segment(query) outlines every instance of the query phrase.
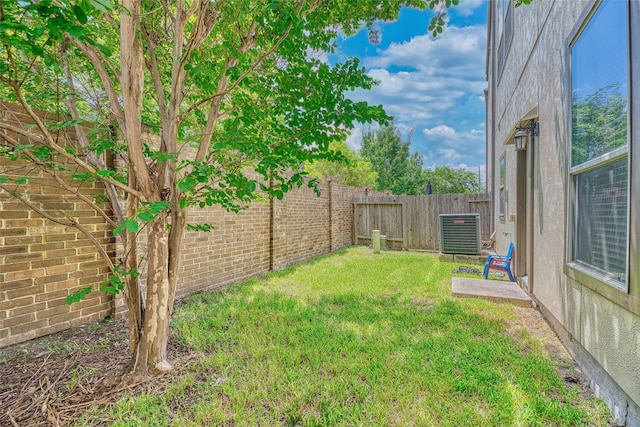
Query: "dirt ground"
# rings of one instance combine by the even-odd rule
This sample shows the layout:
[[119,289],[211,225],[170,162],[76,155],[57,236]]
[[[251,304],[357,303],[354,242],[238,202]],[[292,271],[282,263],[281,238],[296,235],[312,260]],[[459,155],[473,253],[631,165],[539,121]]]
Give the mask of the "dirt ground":
[[[66,426],[92,406],[107,406],[118,399],[126,392],[135,394],[145,391],[162,390],[182,369],[178,368],[167,374],[124,386],[117,379],[129,358],[126,322],[122,320],[111,320],[107,319],[9,347],[0,350],[0,426]],[[522,328],[543,340],[546,350],[551,354],[567,362],[560,364],[559,376],[566,382],[578,387],[585,400],[593,397],[588,380],[576,366],[554,333],[537,310],[515,307],[519,318],[513,325],[514,330]],[[181,346],[173,336],[169,339],[169,356],[176,367],[185,367],[202,356]]]
[[[126,392],[135,393],[160,389],[171,380],[172,375],[180,375],[180,368],[171,373],[124,385],[119,380],[130,357],[126,320],[105,319],[100,321],[67,330],[23,343],[0,349],[0,426],[64,426],[79,418],[80,414],[93,406],[105,406],[116,400]],[[175,337],[170,336],[168,350],[170,359],[182,367],[200,356],[179,345]]]

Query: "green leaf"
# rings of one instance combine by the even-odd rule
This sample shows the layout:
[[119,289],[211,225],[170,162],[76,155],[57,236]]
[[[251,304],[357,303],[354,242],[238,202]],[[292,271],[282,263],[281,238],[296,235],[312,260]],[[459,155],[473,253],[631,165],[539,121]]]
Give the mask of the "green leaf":
[[87,17],[83,10],[77,5],[73,5],[72,9],[78,20],[83,25],[87,23]]
[[79,26],[74,26],[67,29],[67,32],[71,37],[76,38],[80,38],[86,33],[85,29]]
[[215,228],[216,227],[211,224],[186,224],[186,226],[187,230],[194,231],[210,232],[214,230]]
[[71,121],[60,122],[56,123],[51,126],[52,129],[61,129],[65,127],[72,126],[80,124],[82,124],[85,122],[82,120],[69,120]]
[[126,228],[129,232],[136,233],[138,232],[139,228],[138,222],[135,220],[131,219],[127,219],[121,223],[113,232],[114,236],[115,235],[119,234],[122,230]]
[[142,211],[144,212],[140,212],[137,216],[139,219],[145,222],[150,222],[154,220],[155,216],[155,215],[148,211]]
[[159,201],[161,202],[156,202],[149,205],[147,208],[150,212],[157,215],[159,213],[166,209],[170,204],[168,201]]
[[66,304],[69,305],[73,304],[75,302],[79,302],[83,300],[92,290],[92,289],[93,288],[90,286],[83,288],[71,294],[66,297]]
[[88,172],[83,172],[85,173],[80,173],[72,174],[71,176],[73,179],[80,180],[84,181],[89,179],[92,178],[93,175],[92,174]]
[[96,42],[95,45],[106,57],[108,57],[112,56],[112,51],[107,47],[101,44]]
[[195,186],[197,182],[196,178],[192,175],[188,175],[187,177],[178,183],[178,187],[181,191],[186,192],[190,190]]
[[90,4],[96,9],[103,13],[106,13],[113,9],[113,4],[112,0],[90,0]]

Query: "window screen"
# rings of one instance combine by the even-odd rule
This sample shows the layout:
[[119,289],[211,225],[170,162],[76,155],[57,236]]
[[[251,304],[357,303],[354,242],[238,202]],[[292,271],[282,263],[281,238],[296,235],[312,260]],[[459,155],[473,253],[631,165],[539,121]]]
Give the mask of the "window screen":
[[627,233],[628,191],[628,164],[626,156],[619,159],[583,173],[576,174],[574,178],[575,197],[573,209],[574,213],[574,260],[610,274],[617,280],[626,283]]

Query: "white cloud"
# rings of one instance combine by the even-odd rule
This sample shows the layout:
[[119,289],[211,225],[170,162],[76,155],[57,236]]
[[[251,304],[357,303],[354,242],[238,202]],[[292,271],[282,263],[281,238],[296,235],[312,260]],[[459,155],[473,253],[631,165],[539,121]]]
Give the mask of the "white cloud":
[[357,127],[352,130],[352,131],[350,135],[346,138],[346,142],[349,148],[350,148],[355,151],[359,151],[361,147],[362,139],[363,137],[362,128]]
[[470,165],[477,165],[484,159],[485,145],[485,131],[476,129],[459,132],[453,128],[445,125],[439,125],[432,128],[423,129],[422,134],[426,140],[421,148],[425,153],[427,163],[432,164],[443,164],[456,167],[474,168],[478,166],[467,166]]
[[444,122],[454,108],[464,102],[478,102],[486,85],[484,78],[484,69],[486,26],[459,27],[449,26],[441,37],[434,39],[427,35],[417,36],[405,43],[392,43],[386,50],[378,50],[378,56],[365,58],[364,63],[368,70],[368,75],[378,81],[378,85],[369,91],[357,91],[352,94],[352,98],[367,101],[372,104],[382,104],[389,113],[395,116],[397,121],[414,128],[428,126]]
[[[386,111],[395,117],[395,121],[405,137],[409,129],[415,129],[415,135],[412,139],[412,148],[426,157],[426,163],[436,162],[449,165],[465,164],[476,165],[484,162],[484,126],[475,125],[477,129],[469,129],[477,120],[478,115],[484,118],[484,102],[483,91],[486,86],[484,75],[486,36],[486,26],[479,25],[464,27],[449,25],[443,35],[435,39],[427,35],[416,36],[405,42],[391,44],[385,49],[377,48],[376,56],[363,59],[369,75],[380,83],[369,91],[355,91],[349,96],[356,100],[364,100],[373,105],[383,105]],[[357,146],[361,139],[361,133],[350,137],[351,145]],[[469,0],[463,6],[470,9],[478,6],[479,1]]]
[[435,39],[428,35],[417,36],[405,43],[393,43],[385,50],[379,51],[378,56],[367,58],[364,65],[370,68],[385,68],[392,65],[413,67],[420,72],[435,76],[463,77],[484,78],[478,74],[478,66],[484,66],[486,38],[486,26],[482,25],[463,27],[457,27],[450,24],[442,36]]
[[484,4],[484,0],[461,0],[458,6],[454,9],[456,13],[462,16],[471,16],[477,8]]
[[475,144],[480,142],[484,143],[485,135],[485,131],[476,129],[459,133],[454,128],[444,125],[439,125],[432,128],[423,129],[422,134],[429,140],[434,141],[447,146],[457,146],[469,143],[470,144]]

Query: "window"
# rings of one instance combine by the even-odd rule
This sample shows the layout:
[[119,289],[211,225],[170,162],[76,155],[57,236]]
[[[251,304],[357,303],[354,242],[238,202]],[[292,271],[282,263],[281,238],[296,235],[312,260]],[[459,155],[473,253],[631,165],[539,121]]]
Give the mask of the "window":
[[629,151],[628,120],[629,102],[628,91],[629,69],[627,1],[603,0],[591,16],[588,22],[570,46],[572,95],[571,154],[570,180],[572,189],[571,214],[571,242],[570,261],[572,265],[625,292],[628,288],[629,208]]
[[505,158],[504,153],[499,162],[499,177],[500,189],[499,198],[500,196],[499,205],[499,216],[502,221],[504,221],[505,215],[506,196],[505,189]]
[[498,0],[497,11],[497,27],[498,49],[497,55],[498,65],[498,72],[500,76],[505,65],[506,56],[510,46],[513,33],[513,0]]

